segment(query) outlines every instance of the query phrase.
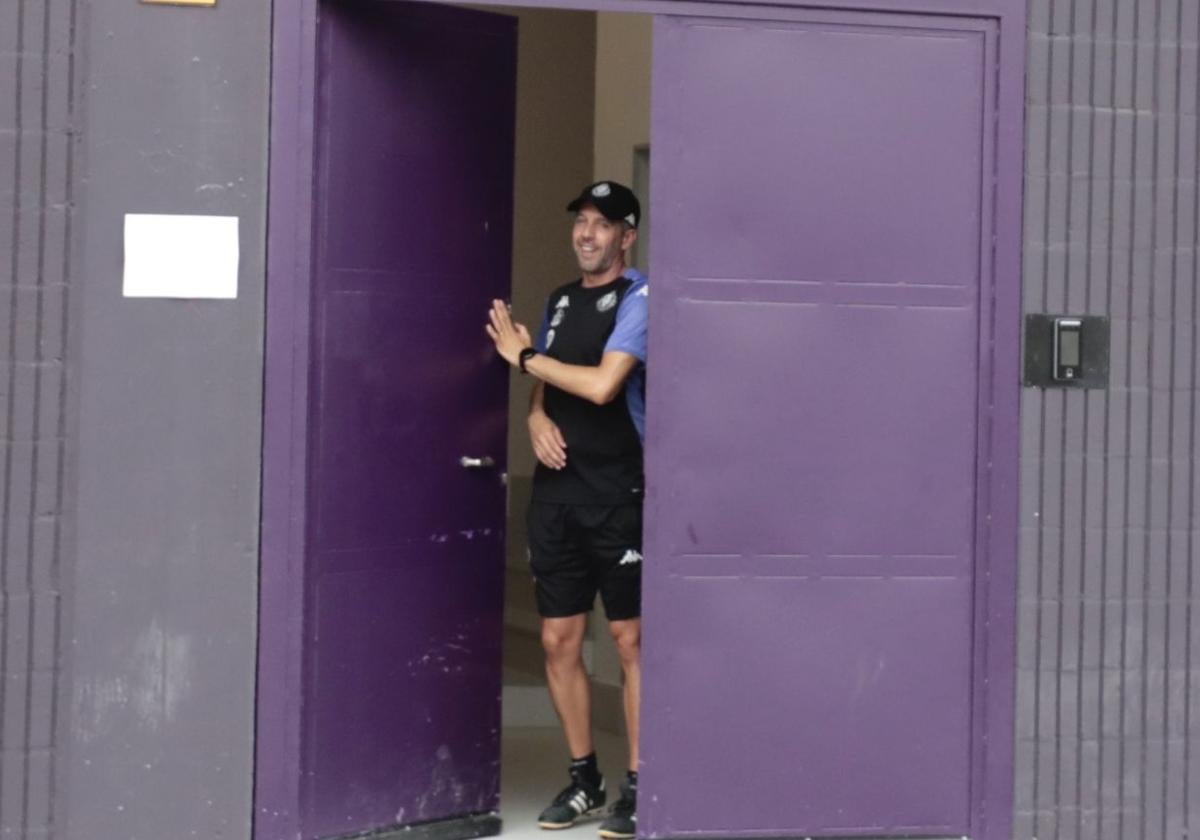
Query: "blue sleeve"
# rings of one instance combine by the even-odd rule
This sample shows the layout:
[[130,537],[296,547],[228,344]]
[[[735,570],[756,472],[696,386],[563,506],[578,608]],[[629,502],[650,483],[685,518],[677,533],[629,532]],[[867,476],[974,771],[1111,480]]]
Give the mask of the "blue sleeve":
[[605,346],[605,352],[616,351],[628,353],[645,363],[647,354],[648,285],[643,281],[635,284],[624,297],[618,309],[615,326]]

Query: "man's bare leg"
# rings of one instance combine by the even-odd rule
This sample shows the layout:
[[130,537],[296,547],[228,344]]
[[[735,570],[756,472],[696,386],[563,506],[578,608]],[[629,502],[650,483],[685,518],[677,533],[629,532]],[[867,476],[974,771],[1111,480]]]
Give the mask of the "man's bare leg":
[[587,620],[586,614],[562,618],[542,618],[542,641],[546,659],[546,673],[548,686],[554,706],[559,717],[572,759],[586,757],[594,751],[590,723],[590,683],[582,657],[582,646]]
[[624,709],[629,743],[629,770],[621,787],[621,796],[611,809],[610,816],[601,824],[598,834],[604,840],[635,840],[637,833],[637,780],[640,689],[640,619],[610,621],[610,631],[615,642],[624,677],[623,690]]
[[610,621],[610,631],[614,640],[624,676],[623,695],[624,709],[629,745],[629,770],[636,772],[638,767],[638,744],[640,697],[640,619]]

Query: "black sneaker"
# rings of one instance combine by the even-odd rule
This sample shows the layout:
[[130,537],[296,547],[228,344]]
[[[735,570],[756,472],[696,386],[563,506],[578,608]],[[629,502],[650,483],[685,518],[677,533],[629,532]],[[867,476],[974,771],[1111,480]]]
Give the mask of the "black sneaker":
[[608,840],[631,840],[636,837],[637,831],[636,801],[637,797],[637,787],[627,782],[621,785],[621,796],[612,809],[610,816],[603,821],[599,829],[599,836]]
[[537,824],[540,828],[553,830],[570,828],[578,819],[597,815],[606,803],[605,783],[602,777],[598,786],[591,786],[573,771],[571,784],[560,792],[538,818]]

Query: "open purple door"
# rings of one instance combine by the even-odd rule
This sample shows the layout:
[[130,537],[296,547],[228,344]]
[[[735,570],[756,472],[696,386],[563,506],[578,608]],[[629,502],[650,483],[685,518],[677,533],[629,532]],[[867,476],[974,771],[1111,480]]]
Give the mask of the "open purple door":
[[980,555],[985,555],[993,342],[997,25],[993,19],[799,10],[788,20],[659,17],[655,29],[653,290],[649,421],[642,827],[647,836],[964,836],[979,828],[982,741],[978,724]]
[[[497,359],[482,328],[490,299],[509,296],[516,33],[511,17],[432,5],[341,0],[322,4],[318,24],[315,237],[308,393],[303,562],[302,644],[294,698],[268,684],[286,708],[261,710],[260,730],[273,738],[275,714],[296,715],[297,748],[281,741],[285,760],[261,748],[258,837],[334,838],[396,826],[437,825],[440,838],[497,832],[504,542],[507,367]],[[281,801],[296,814],[278,819]],[[264,645],[280,634],[264,627]]]

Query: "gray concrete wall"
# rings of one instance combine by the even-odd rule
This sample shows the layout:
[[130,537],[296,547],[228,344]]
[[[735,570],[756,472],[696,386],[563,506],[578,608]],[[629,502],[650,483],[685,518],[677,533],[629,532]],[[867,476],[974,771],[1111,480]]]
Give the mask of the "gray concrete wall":
[[1024,293],[1027,312],[1108,314],[1112,319],[1112,377],[1109,391],[1024,393],[1016,837],[1100,840],[1175,840],[1200,834],[1200,516],[1197,384],[1198,373],[1197,189],[1200,3],[1190,0],[1030,0]]
[[[71,670],[69,738],[62,758],[67,838],[246,838],[250,834],[256,629],[268,98],[271,3],[219,1],[215,8],[100,2],[85,3],[78,33],[85,52],[81,78],[86,90],[82,140],[75,348],[78,361],[78,467],[74,486],[77,533],[67,660]],[[126,212],[234,215],[240,217],[240,291],[234,301],[131,300],[122,297],[123,217]]]
[[0,284],[0,419],[3,443],[0,500],[0,837],[43,838],[55,836],[55,784],[63,726],[62,613],[69,529],[64,512],[68,451],[66,343],[72,326],[67,317],[79,274],[68,254],[73,228],[75,145],[70,131],[76,126],[75,23],[79,9],[78,0],[6,0],[0,4]]

